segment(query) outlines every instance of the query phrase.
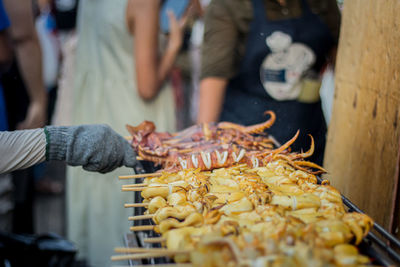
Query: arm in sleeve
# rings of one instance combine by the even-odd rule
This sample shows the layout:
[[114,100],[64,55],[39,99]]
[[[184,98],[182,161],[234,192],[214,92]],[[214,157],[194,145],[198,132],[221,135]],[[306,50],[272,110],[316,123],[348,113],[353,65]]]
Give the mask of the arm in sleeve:
[[212,1],[207,9],[204,22],[205,26],[204,38],[202,48],[202,54],[201,58],[202,62],[201,73],[201,79],[211,77],[215,77],[229,79],[234,76],[236,65],[235,67],[235,62],[237,47],[239,31],[235,22],[234,17],[227,5],[224,1]]
[[10,132],[0,132],[0,173],[7,173],[19,169],[23,169],[44,161],[46,152],[46,137],[43,129],[35,129],[31,130],[25,130]]
[[136,165],[136,154],[130,144],[121,136],[106,125],[81,125],[68,127],[58,126],[47,126],[43,129],[26,130],[10,132],[0,132],[0,173],[10,172],[14,170],[26,168],[38,163],[48,160],[65,161],[68,165],[75,166],[81,166],[86,170],[104,173],[109,172],[120,166],[133,167]]
[[230,78],[234,76],[235,71],[235,52],[237,51],[238,35],[238,29],[233,16],[229,9],[223,1],[215,1],[210,4],[206,11],[204,41],[202,47],[202,62],[201,77],[199,97],[199,107],[197,123],[218,121],[222,108],[227,83]]

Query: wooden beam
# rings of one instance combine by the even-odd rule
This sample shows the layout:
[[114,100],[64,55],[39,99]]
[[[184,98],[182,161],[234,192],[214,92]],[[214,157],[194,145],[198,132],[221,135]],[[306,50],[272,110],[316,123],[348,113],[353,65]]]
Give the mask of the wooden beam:
[[325,178],[329,179],[341,192],[379,223],[390,231],[396,195],[394,191],[399,178],[396,172],[398,164],[400,132],[400,18],[400,2],[396,0],[387,0],[384,4],[378,1],[370,0],[352,0],[344,2],[341,30],[336,67],[335,90],[332,119],[329,128],[324,163],[324,167],[330,172]]

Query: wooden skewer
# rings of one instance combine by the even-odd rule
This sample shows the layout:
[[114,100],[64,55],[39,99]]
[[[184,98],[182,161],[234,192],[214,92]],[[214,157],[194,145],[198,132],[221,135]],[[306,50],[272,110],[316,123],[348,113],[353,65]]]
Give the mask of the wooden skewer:
[[124,187],[123,186],[122,191],[142,191],[146,188],[144,187],[131,187],[133,188],[127,187],[129,188]]
[[147,173],[143,174],[139,174],[131,175],[119,176],[119,179],[136,179],[148,177],[157,177],[162,176],[162,173]]
[[153,218],[155,216],[152,214],[148,214],[146,215],[129,216],[128,219],[128,220],[132,221],[136,220],[140,220],[149,219]]
[[191,252],[187,250],[168,250],[170,251],[155,252],[139,253],[135,254],[121,255],[116,255],[111,257],[112,262],[113,261],[124,260],[136,260],[148,258],[155,258],[169,256],[173,256],[177,254],[186,254]]
[[135,253],[152,252],[157,252],[168,251],[168,249],[164,248],[147,248],[137,247],[131,248],[121,247],[117,247],[113,250],[117,253]]
[[131,136],[124,136],[124,139],[128,141],[132,140],[134,138]]
[[138,156],[135,158],[140,161],[143,161],[144,159],[142,157]]
[[146,207],[150,204],[146,203],[128,203],[124,204],[125,209],[126,208],[137,207]]
[[[174,263],[170,264],[156,264],[150,266],[163,267],[192,267],[193,265],[189,263]],[[130,267],[132,266],[122,265],[112,265],[112,267]],[[148,267],[151,265],[135,265],[133,266],[140,267]]]
[[143,225],[139,226],[134,226],[130,227],[130,230],[133,231],[146,231],[153,230],[154,228],[154,226],[152,225]]
[[[151,188],[167,188],[168,186],[168,184],[164,184],[166,185],[157,185],[149,187],[150,186],[143,187],[145,186],[139,187],[122,187],[122,191],[143,191],[144,189]],[[174,187],[173,185],[172,187]]]
[[128,188],[137,187],[146,186],[149,184],[143,183],[139,183],[137,184],[130,184],[122,185],[123,188]]
[[166,238],[162,237],[156,237],[154,238],[149,238],[143,239],[143,242],[146,243],[161,243],[166,241]]

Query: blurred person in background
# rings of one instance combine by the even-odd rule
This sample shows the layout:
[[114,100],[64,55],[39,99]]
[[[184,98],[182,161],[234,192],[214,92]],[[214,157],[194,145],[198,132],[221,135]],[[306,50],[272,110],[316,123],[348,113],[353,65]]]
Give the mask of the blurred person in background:
[[220,0],[211,2],[207,9],[205,20],[205,31],[202,52],[202,68],[200,88],[198,122],[227,121],[248,125],[259,123],[266,120],[263,116],[264,111],[272,110],[277,114],[277,119],[273,126],[266,131],[282,143],[287,142],[300,128],[301,134],[293,146],[294,150],[307,149],[310,141],[306,134],[311,134],[315,140],[315,152],[311,160],[321,164],[324,152],[326,128],[319,98],[320,72],[331,56],[338,42],[340,18],[339,11],[335,0]]
[[[170,33],[163,53],[159,53],[159,20],[160,0],[98,0],[94,1],[80,1],[78,9],[78,43],[76,61],[72,124],[107,123],[120,134],[126,133],[125,124],[137,125],[144,120],[154,121],[158,131],[175,131],[175,117],[172,91],[166,80],[182,43],[182,34],[183,20],[177,21],[172,13],[170,16]],[[129,229],[130,224],[127,218],[133,214],[131,210],[124,209],[123,204],[133,201],[133,194],[120,193],[122,182],[117,180],[119,175],[132,173],[133,169],[121,168],[106,175],[88,173],[76,168],[68,168],[67,173],[67,228],[68,238],[77,244],[79,256],[87,259],[90,266],[107,266],[111,265],[110,258],[114,247],[123,245],[123,236]]]
[[[47,122],[51,122],[53,117],[55,104],[57,102],[58,94],[58,80],[60,60],[60,49],[57,37],[57,33],[54,16],[51,13],[50,2],[47,0],[37,0],[35,6],[35,25],[39,40],[42,52],[43,79],[48,95]],[[35,192],[42,194],[60,194],[63,190],[63,184],[59,181],[60,179],[55,173],[51,173],[52,165],[44,162],[44,163],[34,166]]]
[[53,118],[52,120],[52,124],[57,125],[71,125],[71,118],[73,110],[73,99],[74,73],[76,56],[77,42],[76,26],[77,12],[79,1],[77,0],[51,0],[51,5],[52,13],[55,19],[57,31],[57,34],[61,50],[61,62],[60,73],[58,83],[58,95]]
[[183,45],[179,53],[173,70],[171,76],[171,80],[174,87],[177,118],[177,131],[188,127],[194,124],[197,118],[199,81],[201,61],[201,47],[204,28],[203,18],[205,10],[210,1],[211,0],[192,0],[185,29]]
[[[14,59],[10,69],[2,75],[2,84],[4,89],[7,111],[9,130],[22,129],[30,129],[44,126],[47,119],[47,93],[43,82],[42,69],[42,55],[38,37],[35,28],[32,1],[22,1],[4,0],[3,3],[11,22],[7,37],[9,38],[9,43],[14,55]],[[33,168],[12,173],[14,188],[14,199],[13,222],[12,228],[13,232],[22,233],[34,233],[33,216],[34,188],[34,179]]]
[[[23,84],[26,88],[29,103],[26,108],[26,112],[18,112],[9,115],[16,117],[10,123],[10,128],[23,129],[30,129],[44,126],[46,122],[47,110],[47,93],[44,84],[42,70],[42,53],[37,33],[35,28],[32,1],[24,1],[18,2],[11,0],[4,0],[4,5],[11,22],[9,31],[11,44],[16,58],[16,63],[21,75]],[[10,104],[18,105],[18,102]],[[19,113],[27,113],[25,114],[17,114]],[[14,91],[14,88],[9,89]]]

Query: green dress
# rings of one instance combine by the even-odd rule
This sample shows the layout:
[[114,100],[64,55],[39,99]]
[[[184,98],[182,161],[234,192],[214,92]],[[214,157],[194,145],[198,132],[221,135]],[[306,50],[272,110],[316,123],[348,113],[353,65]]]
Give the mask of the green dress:
[[[74,94],[74,111],[72,117],[73,124],[83,124],[106,123],[123,136],[128,135],[124,124],[136,125],[145,120],[153,121],[159,131],[174,131],[175,127],[174,101],[171,88],[167,83],[153,102],[145,102],[138,96],[135,73],[135,64],[133,56],[134,38],[128,32],[125,20],[125,8],[128,0],[86,0],[80,1],[78,23],[78,45],[76,59]],[[106,175],[88,172],[79,167],[69,167],[67,173],[67,234],[69,239],[76,243],[79,250],[79,257],[85,257],[91,266],[111,266],[110,257],[113,253],[114,246],[123,246],[123,235],[129,232],[128,216],[132,215],[132,209],[124,209],[123,204],[132,202],[134,193],[126,192],[121,192],[121,186],[127,181],[118,181],[118,175],[132,174],[134,170],[126,168],[120,168]]]

